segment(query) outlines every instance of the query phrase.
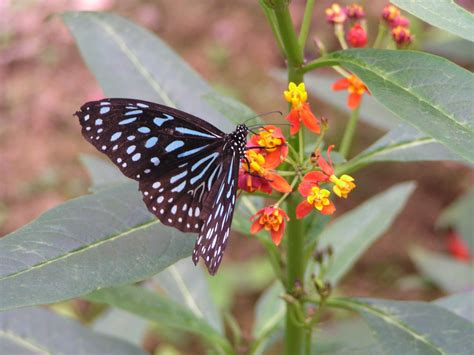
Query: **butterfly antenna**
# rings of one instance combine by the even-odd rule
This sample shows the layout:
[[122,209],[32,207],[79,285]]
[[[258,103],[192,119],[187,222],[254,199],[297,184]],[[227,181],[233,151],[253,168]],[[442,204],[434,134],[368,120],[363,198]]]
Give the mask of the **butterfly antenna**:
[[249,118],[243,122],[243,124],[247,123],[249,121],[254,119],[258,117],[261,117],[272,114],[276,114],[276,113],[280,114],[281,117],[283,114],[282,112],[278,110],[274,110],[274,111],[265,112],[265,113],[258,114],[255,116]]

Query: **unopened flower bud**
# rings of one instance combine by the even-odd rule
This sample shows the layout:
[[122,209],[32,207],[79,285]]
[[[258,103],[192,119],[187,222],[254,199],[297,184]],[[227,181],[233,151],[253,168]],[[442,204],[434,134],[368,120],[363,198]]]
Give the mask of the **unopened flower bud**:
[[367,34],[364,28],[358,23],[357,22],[347,33],[346,38],[349,43],[352,47],[359,48],[360,48],[364,47],[367,43]]

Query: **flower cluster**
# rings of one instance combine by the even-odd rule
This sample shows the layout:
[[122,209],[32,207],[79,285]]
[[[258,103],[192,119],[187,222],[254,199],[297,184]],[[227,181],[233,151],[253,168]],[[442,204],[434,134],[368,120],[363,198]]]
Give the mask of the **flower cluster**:
[[307,173],[300,184],[298,190],[305,199],[297,206],[296,215],[298,219],[302,218],[309,214],[313,208],[325,215],[333,214],[336,209],[333,203],[330,199],[331,192],[327,189],[320,186],[323,184],[328,185],[332,185],[333,192],[340,198],[347,198],[348,194],[355,188],[354,178],[345,174],[339,177],[335,175],[334,167],[330,157],[330,153],[334,146],[332,145],[327,148],[327,161],[320,155],[319,150],[316,154],[316,158],[318,170]]
[[283,162],[288,154],[288,147],[284,135],[280,129],[272,125],[268,125],[260,128],[258,134],[254,134],[248,142],[246,154],[239,172],[238,186],[241,190],[249,192],[261,191],[270,194],[274,190],[285,193],[291,191],[291,188],[287,181],[275,172],[274,169]]
[[391,29],[391,34],[392,38],[399,47],[404,47],[411,43],[413,39],[413,35],[411,33],[409,29],[409,20],[405,17],[401,15],[400,10],[396,7],[392,5],[388,5],[383,8],[382,14],[383,19]]
[[[247,144],[247,150],[239,174],[239,188],[249,193],[259,191],[270,194],[275,191],[283,194],[278,201],[257,211],[251,218],[252,223],[250,233],[255,234],[263,230],[269,232],[275,245],[279,245],[285,230],[286,224],[289,220],[287,213],[279,206],[292,191],[293,187],[301,179],[298,190],[305,199],[298,204],[296,211],[296,218],[301,219],[310,213],[313,209],[322,214],[329,215],[334,213],[336,208],[331,198],[332,193],[341,198],[347,198],[348,194],[355,188],[354,178],[348,175],[336,176],[334,166],[330,156],[333,146],[328,146],[326,158],[322,157],[318,147],[310,163],[300,161],[299,166],[293,160],[288,158],[289,146],[281,130],[273,125],[266,125],[253,134]],[[296,84],[291,82],[283,96],[292,106],[286,119],[290,122],[290,134],[294,135],[299,132],[302,123],[310,132],[321,134],[320,122],[311,110],[304,83]],[[350,97],[351,105],[359,105],[360,97],[365,91],[365,87],[355,76],[351,76],[348,80],[347,90],[353,91]],[[293,182],[291,187],[283,177],[279,175],[276,169],[287,157],[290,165],[294,165],[295,169]],[[350,16],[355,17],[360,16],[361,9],[354,8]]]
[[347,21],[351,21],[350,27],[345,36],[347,41],[350,45],[352,47],[358,48],[365,47],[367,43],[367,33],[365,19],[365,13],[362,6],[355,3],[347,6],[343,7],[336,3],[333,3],[330,7],[325,10],[327,22],[342,27]]

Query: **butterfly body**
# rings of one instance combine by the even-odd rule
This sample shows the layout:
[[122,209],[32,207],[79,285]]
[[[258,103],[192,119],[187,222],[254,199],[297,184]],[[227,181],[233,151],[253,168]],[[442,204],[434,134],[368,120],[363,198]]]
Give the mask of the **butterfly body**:
[[184,232],[199,233],[193,254],[194,264],[202,257],[210,273],[214,274],[219,266],[229,237],[236,197],[238,173],[241,159],[244,157],[248,130],[247,125],[238,125],[233,132],[226,134],[211,124],[193,115],[165,106],[140,100],[128,99],[105,99],[84,104],[76,114],[79,118],[83,136],[100,151],[108,156],[115,165],[128,177],[138,181],[143,200],[148,208],[162,223],[176,228]]

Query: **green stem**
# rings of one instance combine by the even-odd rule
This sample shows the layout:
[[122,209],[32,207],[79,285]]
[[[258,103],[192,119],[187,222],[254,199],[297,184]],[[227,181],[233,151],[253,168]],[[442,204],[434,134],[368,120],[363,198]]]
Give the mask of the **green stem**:
[[304,73],[306,73],[318,68],[330,66],[339,65],[338,61],[332,58],[328,58],[322,57],[323,58],[316,59],[307,63],[303,68]]
[[343,157],[347,158],[348,155],[351,147],[352,142],[355,132],[355,130],[359,116],[359,107],[355,108],[357,109],[352,110],[351,115],[349,121],[346,126],[345,130],[340,146],[339,152]]
[[259,2],[262,9],[270,25],[272,31],[277,43],[279,49],[285,59],[287,57],[283,44],[282,39],[277,26],[276,24],[276,20],[274,12],[269,8],[267,6],[263,0],[260,0]]
[[387,32],[387,26],[383,23],[381,22],[379,25],[377,36],[374,42],[373,47],[374,48],[379,48],[385,38],[385,36]]
[[304,52],[304,49],[307,39],[313,11],[315,3],[315,0],[307,0],[303,19],[300,31],[299,39],[298,39],[300,47]]
[[344,28],[342,24],[335,24],[334,29],[335,34],[340,44],[342,49],[344,49],[344,50],[348,48],[347,41],[346,43]]

